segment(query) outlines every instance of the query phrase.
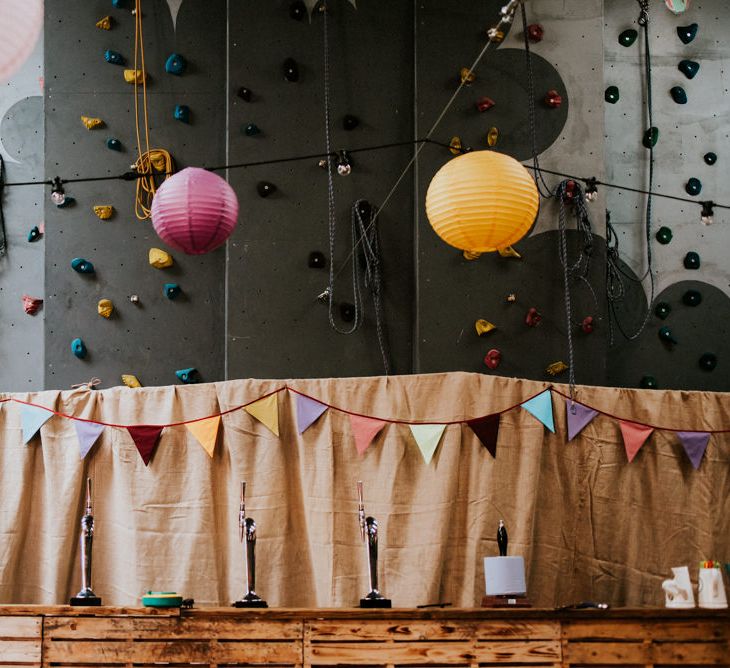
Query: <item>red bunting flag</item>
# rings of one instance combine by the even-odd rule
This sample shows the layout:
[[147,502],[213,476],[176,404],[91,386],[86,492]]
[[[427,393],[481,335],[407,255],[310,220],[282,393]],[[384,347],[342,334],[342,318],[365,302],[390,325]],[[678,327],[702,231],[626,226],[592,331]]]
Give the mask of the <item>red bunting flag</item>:
[[494,458],[496,458],[497,439],[499,430],[500,414],[494,414],[466,421],[468,425],[471,428],[480,441],[492,456]]
[[158,443],[164,426],[129,426],[127,429],[135,444],[146,466],[148,465]]
[[621,420],[619,421],[628,461],[632,462],[639,450],[654,430],[650,427],[636,423]]
[[349,415],[349,417],[357,451],[361,455],[368,449],[373,440],[386,424],[384,421],[362,416]]

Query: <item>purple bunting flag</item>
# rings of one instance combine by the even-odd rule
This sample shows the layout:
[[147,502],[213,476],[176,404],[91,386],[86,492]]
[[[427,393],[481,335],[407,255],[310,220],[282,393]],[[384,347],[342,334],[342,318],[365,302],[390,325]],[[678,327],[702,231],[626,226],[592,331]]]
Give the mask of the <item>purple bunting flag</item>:
[[566,398],[566,408],[568,432],[568,442],[574,438],[598,415],[598,411]]
[[698,469],[704,456],[710,436],[710,434],[705,432],[689,432],[677,431],[676,433],[682,444],[686,453],[692,464],[694,469]]
[[105,426],[97,423],[75,420],[74,425],[76,430],[79,446],[80,458],[84,459],[90,450],[96,442],[103,431]]
[[296,398],[297,427],[300,434],[304,432],[309,427],[327,410],[327,406],[317,401],[297,393]]

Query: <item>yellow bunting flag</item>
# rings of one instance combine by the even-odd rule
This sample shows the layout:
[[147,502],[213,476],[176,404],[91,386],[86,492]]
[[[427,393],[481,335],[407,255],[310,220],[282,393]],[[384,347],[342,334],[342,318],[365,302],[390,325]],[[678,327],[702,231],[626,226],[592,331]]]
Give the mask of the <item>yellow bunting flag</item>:
[[278,411],[278,391],[249,405],[245,406],[245,410],[251,415],[262,423],[277,436],[279,436]]
[[207,419],[185,424],[186,427],[207,453],[212,458],[216,444],[220,421],[220,414]]
[[409,425],[414,438],[426,464],[429,464],[437,448],[446,426],[445,424],[416,424]]

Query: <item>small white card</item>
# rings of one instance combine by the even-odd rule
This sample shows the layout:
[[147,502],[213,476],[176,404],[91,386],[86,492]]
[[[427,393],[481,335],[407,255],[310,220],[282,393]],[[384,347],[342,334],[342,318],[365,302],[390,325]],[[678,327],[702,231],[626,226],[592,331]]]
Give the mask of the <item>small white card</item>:
[[524,560],[522,556],[502,556],[498,557],[484,557],[484,565],[486,594],[494,596],[511,595],[526,595],[526,590]]

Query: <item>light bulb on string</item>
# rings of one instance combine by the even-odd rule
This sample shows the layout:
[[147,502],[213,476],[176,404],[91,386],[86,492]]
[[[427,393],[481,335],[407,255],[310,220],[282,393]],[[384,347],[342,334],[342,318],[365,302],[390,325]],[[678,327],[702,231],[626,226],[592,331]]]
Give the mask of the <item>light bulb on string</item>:
[[713,201],[706,201],[701,203],[702,208],[701,215],[701,223],[705,225],[709,225],[714,223],[714,213],[713,209],[714,203]]
[[341,150],[338,152],[337,169],[339,176],[347,176],[351,174],[352,170],[352,165],[349,156],[345,150]]
[[595,176],[585,180],[586,187],[585,190],[585,197],[586,201],[591,202],[595,202],[597,198],[598,194],[597,189],[597,180]]
[[66,200],[65,192],[60,177],[56,176],[52,181],[52,185],[51,200],[55,205],[59,206],[64,204]]

